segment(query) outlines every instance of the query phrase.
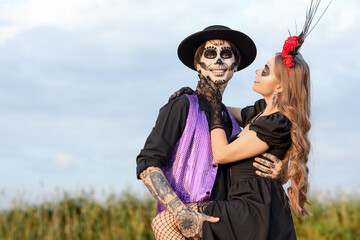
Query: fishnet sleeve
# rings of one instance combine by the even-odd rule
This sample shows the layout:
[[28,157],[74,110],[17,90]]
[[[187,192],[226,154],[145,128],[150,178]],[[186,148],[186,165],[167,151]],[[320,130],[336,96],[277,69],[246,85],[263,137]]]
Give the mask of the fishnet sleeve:
[[[177,226],[176,221],[174,217],[169,211],[165,210],[159,214],[153,219],[152,223],[152,227],[154,235],[156,240],[183,240],[188,239],[190,238],[185,238],[181,233]],[[185,205],[189,208],[189,210],[195,211],[200,213],[204,213],[203,212],[207,206],[211,204],[211,202],[192,202],[194,203],[189,203]],[[192,238],[195,240],[201,238]]]

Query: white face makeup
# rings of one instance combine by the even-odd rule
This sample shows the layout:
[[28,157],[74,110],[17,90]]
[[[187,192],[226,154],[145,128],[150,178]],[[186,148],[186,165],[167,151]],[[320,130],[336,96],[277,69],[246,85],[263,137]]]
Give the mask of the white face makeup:
[[279,82],[275,75],[274,71],[275,61],[275,56],[273,56],[266,64],[263,68],[256,70],[256,80],[254,81],[253,90],[257,92],[265,97],[272,97],[275,91],[278,87],[280,83]]
[[222,40],[212,40],[206,42],[203,54],[200,59],[200,61],[197,67],[198,71],[206,78],[210,78],[215,84],[220,85],[226,83],[231,79],[233,75],[236,70],[236,60],[230,45],[228,41]]

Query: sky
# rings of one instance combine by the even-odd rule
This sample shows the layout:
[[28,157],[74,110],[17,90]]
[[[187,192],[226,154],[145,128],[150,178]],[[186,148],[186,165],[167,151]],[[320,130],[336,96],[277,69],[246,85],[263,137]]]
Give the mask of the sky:
[[[177,47],[184,38],[211,25],[224,25],[243,32],[250,36],[256,44],[258,52],[256,60],[247,68],[235,74],[224,94],[224,104],[241,107],[253,104],[261,96],[251,90],[256,68],[261,68],[274,53],[279,52],[290,31],[293,35],[300,32],[304,22],[306,9],[310,0],[282,0],[239,1],[235,0],[214,1],[130,0],[2,0],[0,6],[0,207],[9,207],[17,199],[28,201],[41,201],[61,191],[75,192],[91,189],[104,195],[129,190],[136,194],[143,194],[147,192],[142,182],[136,179],[136,158],[155,123],[159,109],[166,103],[169,96],[182,86],[196,87],[197,74],[182,64],[177,57]],[[360,45],[357,41],[360,37],[360,17],[358,13],[360,2],[356,0],[333,0],[328,10],[302,47],[301,52],[311,69],[312,93],[311,138],[312,148],[308,164],[310,171],[310,188],[312,192],[359,192],[360,186],[358,149],[360,145],[360,115],[356,103],[360,88],[360,60],[358,56]],[[322,0],[316,20],[329,1]]]

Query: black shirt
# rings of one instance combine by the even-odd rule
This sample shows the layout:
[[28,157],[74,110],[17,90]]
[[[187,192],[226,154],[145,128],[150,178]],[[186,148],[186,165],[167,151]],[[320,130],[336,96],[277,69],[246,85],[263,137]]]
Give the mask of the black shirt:
[[[184,94],[163,106],[160,110],[155,126],[152,130],[146,141],[143,149],[142,149],[137,157],[137,178],[140,179],[139,174],[148,167],[152,166],[162,168],[165,164],[167,157],[171,153],[174,146],[181,137],[186,124],[186,122],[190,104],[189,100]],[[227,174],[227,165],[218,165],[218,170],[211,196],[211,200],[217,199],[222,200],[226,198]],[[232,123],[224,104],[223,107],[223,118],[225,131],[228,139],[230,139],[232,130]],[[200,110],[205,111],[208,123],[210,119],[211,108],[203,101],[199,97],[199,104]]]

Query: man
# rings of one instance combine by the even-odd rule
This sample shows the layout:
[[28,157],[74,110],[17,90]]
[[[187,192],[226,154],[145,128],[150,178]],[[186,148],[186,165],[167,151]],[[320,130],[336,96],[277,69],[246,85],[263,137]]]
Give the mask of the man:
[[[200,234],[203,221],[216,222],[220,219],[190,210],[184,203],[207,201],[217,199],[226,199],[226,166],[214,164],[211,148],[209,125],[211,108],[201,100],[201,94],[195,93],[190,95],[182,95],[162,107],[155,125],[137,159],[137,177],[141,178],[152,194],[159,201],[158,208],[158,213],[166,209],[174,215],[179,229],[185,237],[194,237]],[[235,72],[245,68],[252,63],[256,56],[256,46],[247,35],[224,26],[216,25],[206,28],[202,31],[192,34],[181,42],[178,48],[178,56],[185,65],[199,73],[200,80],[209,79],[219,86],[222,93]],[[222,108],[223,124],[228,140],[238,135],[241,129],[223,104]],[[264,176],[277,176],[264,174]]]

